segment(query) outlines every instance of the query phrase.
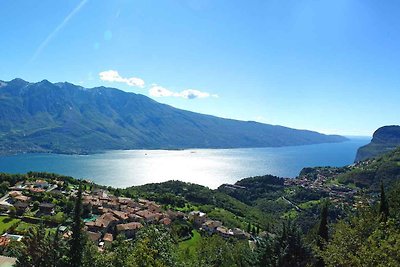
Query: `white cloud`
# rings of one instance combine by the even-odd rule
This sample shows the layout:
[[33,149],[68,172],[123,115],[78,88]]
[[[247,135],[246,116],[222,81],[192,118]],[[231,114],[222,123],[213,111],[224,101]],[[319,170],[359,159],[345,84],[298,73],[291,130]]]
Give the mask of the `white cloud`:
[[145,84],[144,80],[141,79],[136,77],[126,78],[122,77],[117,71],[113,70],[107,70],[109,71],[104,71],[99,73],[99,76],[101,80],[111,82],[118,82],[125,83],[130,86],[140,87],[143,88]]
[[218,97],[218,95],[208,93],[193,89],[187,89],[180,92],[174,92],[167,89],[161,86],[154,84],[153,84],[149,91],[150,96],[157,97],[179,97],[189,99],[203,98],[212,97]]
[[163,97],[176,96],[176,93],[173,92],[161,86],[157,85],[153,85],[149,90],[149,92],[150,96],[157,97]]

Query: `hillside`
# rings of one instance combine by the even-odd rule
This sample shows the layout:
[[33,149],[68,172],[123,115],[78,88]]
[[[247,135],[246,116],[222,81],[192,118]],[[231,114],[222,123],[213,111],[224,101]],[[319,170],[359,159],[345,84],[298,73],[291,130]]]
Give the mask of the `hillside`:
[[400,146],[400,126],[384,126],[375,131],[373,138],[370,143],[360,148],[359,149],[356,156],[355,162],[382,155],[385,153],[394,149],[398,146]]
[[167,105],[161,104],[143,95],[128,93],[116,89],[101,87],[88,89],[68,83],[51,83],[46,80],[36,83],[30,83],[20,79],[15,79],[9,82],[0,82],[0,153],[39,152],[72,153],[90,153],[113,149],[162,149],[206,148],[263,147],[272,147],[345,141],[345,137],[324,135],[316,132],[300,130],[248,121],[240,121],[215,117],[177,109]]
[[359,162],[350,168],[350,171],[343,174],[338,177],[339,181],[343,183],[356,185],[358,187],[376,190],[378,190],[380,182],[382,181],[386,184],[392,184],[400,179],[400,147],[394,150],[376,158]]

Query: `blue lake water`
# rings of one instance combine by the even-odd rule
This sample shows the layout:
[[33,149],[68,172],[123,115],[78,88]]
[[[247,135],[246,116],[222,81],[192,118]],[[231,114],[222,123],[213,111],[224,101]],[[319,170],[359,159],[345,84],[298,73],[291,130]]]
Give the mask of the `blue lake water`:
[[170,180],[180,180],[199,184],[214,188],[224,183],[233,183],[242,178],[259,175],[271,174],[283,177],[296,177],[303,167],[328,166],[342,166],[353,163],[358,148],[371,140],[367,138],[356,138],[342,143],[326,144],[272,148],[218,149],[194,149],[177,151],[157,150],[140,150],[110,151],[102,154],[84,155],[36,154],[23,154],[0,157],[0,172],[17,173],[25,173],[29,171],[40,171],[53,172],[78,178],[86,178],[103,185],[108,185],[116,187],[123,187]]

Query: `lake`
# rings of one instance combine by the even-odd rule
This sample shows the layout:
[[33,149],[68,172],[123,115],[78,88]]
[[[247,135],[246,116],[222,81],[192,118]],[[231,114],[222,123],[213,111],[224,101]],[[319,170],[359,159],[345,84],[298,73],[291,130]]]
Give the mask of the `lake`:
[[100,154],[88,155],[33,154],[23,154],[8,156],[0,156],[0,171],[10,173],[25,173],[29,171],[41,171],[52,172],[79,178],[86,178],[103,185],[108,185],[116,187],[123,187],[170,180],[178,180],[195,183],[215,188],[224,183],[234,183],[240,179],[253,176],[271,174],[283,177],[296,177],[303,167],[328,166],[343,166],[353,163],[358,148],[368,143],[371,138],[354,138],[348,141],[340,143],[272,148],[218,149],[194,149],[174,151],[168,150],[139,150],[111,151]]

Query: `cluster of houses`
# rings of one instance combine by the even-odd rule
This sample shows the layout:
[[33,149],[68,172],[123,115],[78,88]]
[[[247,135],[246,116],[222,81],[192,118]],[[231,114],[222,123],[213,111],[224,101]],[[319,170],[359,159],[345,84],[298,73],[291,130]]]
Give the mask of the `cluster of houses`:
[[[179,211],[163,210],[161,206],[152,201],[144,199],[133,199],[125,197],[118,197],[111,194],[106,190],[96,188],[91,191],[84,191],[82,194],[82,200],[83,208],[86,212],[87,217],[84,221],[84,229],[87,233],[90,239],[98,245],[100,249],[112,243],[114,239],[117,235],[122,235],[127,239],[134,238],[137,232],[143,227],[150,224],[161,224],[167,227],[171,225],[172,221],[176,219],[191,220],[194,226],[199,229],[208,234],[217,234],[226,238],[233,237],[241,239],[249,239],[251,235],[238,228],[230,229],[226,227],[219,221],[212,220],[208,218],[207,214],[199,211],[195,211],[188,214]],[[10,191],[0,199],[0,212],[7,213],[14,207],[15,215],[22,217],[34,210],[37,217],[45,215],[54,215],[56,206],[52,203],[44,202],[40,203],[32,201],[33,196],[46,192],[58,195],[73,196],[77,194],[77,189],[68,189],[68,191],[62,191],[63,186],[63,182],[56,180],[50,183],[44,180],[39,179],[35,181],[26,181],[17,183],[14,187],[9,187]],[[10,240],[10,236],[0,236],[0,246],[6,246]],[[71,234],[67,227],[61,226],[58,231],[62,232],[64,237],[68,238]]]
[[[21,216],[32,206],[32,199],[29,195],[31,194],[47,192],[51,192],[52,190],[56,193],[54,189],[59,186],[56,184],[50,184],[43,180],[37,180],[33,182],[25,181],[27,182],[21,182],[12,187],[10,187],[10,191],[4,196],[0,200],[0,212],[9,212],[12,206],[15,208],[16,215]],[[37,216],[48,215],[54,215],[55,204],[51,203],[43,202],[38,204],[38,209]],[[57,181],[59,183],[63,183],[58,181]],[[27,194],[23,192],[27,192],[28,196]]]
[[166,212],[155,202],[143,199],[134,200],[130,198],[122,197],[118,197],[111,195],[105,190],[97,189],[90,193],[83,193],[83,202],[84,208],[89,209],[93,215],[90,219],[85,221],[85,229],[90,239],[102,246],[112,242],[115,235],[123,235],[128,239],[134,237],[138,230],[148,224],[161,224],[168,226],[171,224],[172,220],[178,217],[184,217],[184,213],[170,211]]
[[223,226],[222,222],[216,220],[212,220],[208,218],[207,214],[199,211],[193,211],[189,213],[189,219],[193,221],[194,226],[201,230],[210,235],[214,234],[218,234],[222,237],[227,238],[234,237],[240,239],[250,239],[251,235],[241,229],[237,228],[230,229],[224,226]]
[[333,183],[331,182],[340,172],[333,168],[316,168],[311,175],[302,175],[295,179],[286,178],[284,182],[285,186],[298,186],[319,192],[326,193],[329,197],[332,203],[352,203],[356,194],[358,193],[357,189],[348,187],[344,185]]

